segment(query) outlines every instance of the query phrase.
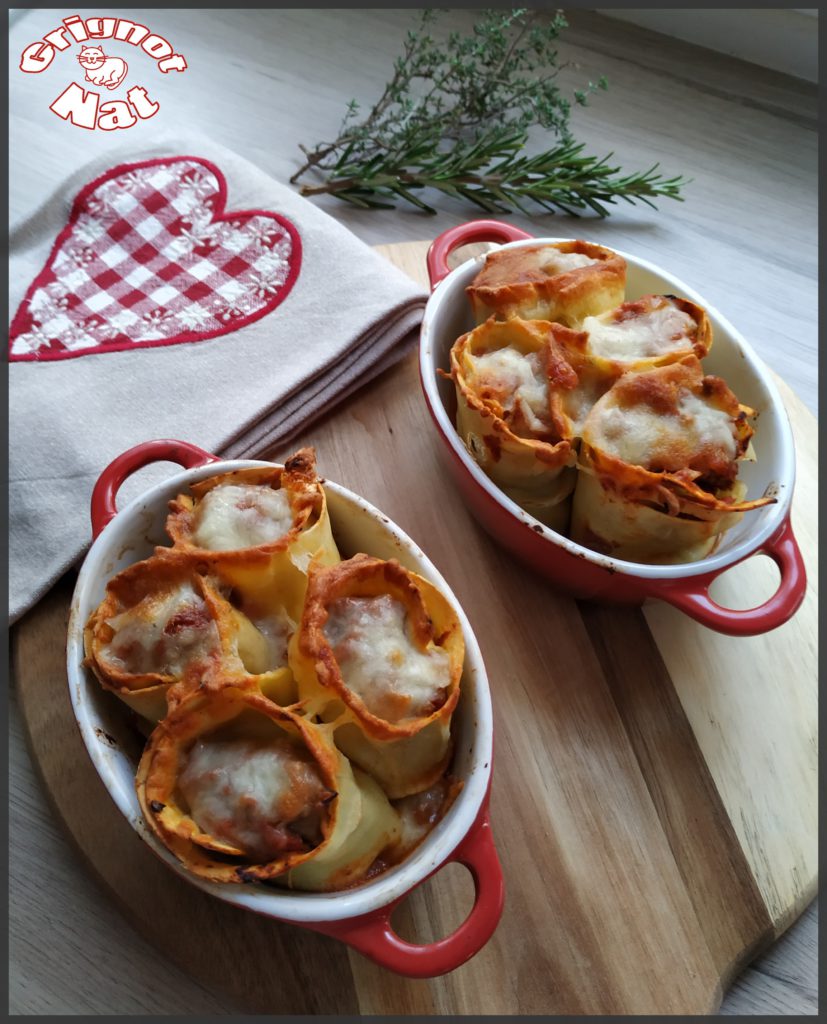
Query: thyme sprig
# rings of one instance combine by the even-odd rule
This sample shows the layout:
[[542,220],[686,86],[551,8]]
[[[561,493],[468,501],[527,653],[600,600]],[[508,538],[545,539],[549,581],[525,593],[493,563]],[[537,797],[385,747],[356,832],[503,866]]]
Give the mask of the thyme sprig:
[[[665,177],[656,164],[645,171],[626,174],[611,163],[612,153],[600,158],[583,154],[584,144],[575,141],[569,127],[571,104],[555,82],[561,68],[554,43],[567,22],[561,11],[553,15],[521,10],[485,12],[468,36],[453,32],[441,44],[429,31],[439,15],[424,10],[418,30],[408,32],[392,77],[365,118],[359,120],[360,105],[351,99],[336,140],[301,149],[307,160],[291,179],[293,184],[311,171],[323,180],[301,185],[303,196],[329,194],[362,208],[392,208],[399,199],[430,213],[436,212],[420,194],[428,188],[474,204],[488,213],[529,212],[531,202],[550,212],[610,214],[608,206],[620,200],[645,203],[654,208],[654,197],[682,198],[680,190],[688,182],[681,176]],[[548,149],[530,156],[527,151],[530,131],[540,129],[553,134],[555,143]],[[585,105],[593,93],[608,86],[604,77],[573,93],[575,103]]]

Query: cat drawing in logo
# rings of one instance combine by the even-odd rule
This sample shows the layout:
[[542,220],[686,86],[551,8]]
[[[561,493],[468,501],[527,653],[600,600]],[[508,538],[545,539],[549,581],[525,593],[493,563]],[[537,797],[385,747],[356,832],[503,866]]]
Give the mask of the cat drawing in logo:
[[83,47],[77,58],[84,71],[86,80],[99,86],[103,86],[110,90],[118,87],[127,74],[128,66],[124,60],[118,57],[107,57],[102,49],[98,47]]

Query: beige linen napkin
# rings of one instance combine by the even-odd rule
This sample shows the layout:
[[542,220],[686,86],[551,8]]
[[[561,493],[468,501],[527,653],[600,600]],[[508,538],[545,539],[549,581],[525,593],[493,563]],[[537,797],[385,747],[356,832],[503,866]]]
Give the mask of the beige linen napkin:
[[[79,558],[90,540],[89,501],[96,478],[113,458],[138,442],[161,437],[181,438],[226,457],[254,457],[287,440],[314,418],[399,357],[421,321],[425,297],[421,289],[329,216],[236,154],[199,137],[98,159],[67,180],[31,217],[12,231],[10,261],[10,617],[14,622]],[[174,468],[144,470],[122,490],[121,504]]]

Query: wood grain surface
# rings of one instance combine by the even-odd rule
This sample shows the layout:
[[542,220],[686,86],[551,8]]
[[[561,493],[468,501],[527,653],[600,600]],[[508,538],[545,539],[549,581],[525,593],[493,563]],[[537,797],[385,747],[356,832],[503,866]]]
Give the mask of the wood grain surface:
[[[489,671],[495,706],[496,754],[491,818],[508,888],[505,915],[492,941],[471,962],[445,978],[417,982],[395,977],[332,940],[236,910],[202,894],[168,871],[143,845],[106,796],[74,727],[65,682],[62,643],[72,580],[65,580],[18,626],[14,664],[20,703],[41,777],[73,839],[138,930],[210,992],[229,997],[251,1013],[456,1013],[657,1014],[713,1012],[734,974],[793,920],[815,893],[815,833],[815,591],[792,622],[764,637],[759,647],[714,633],[684,619],[670,624],[657,603],[642,610],[575,603],[517,565],[478,528],[453,489],[444,485],[438,449],[420,394],[413,354],[294,441],[317,446],[321,474],[346,484],[380,507],[427,550],[469,614]],[[402,935],[424,942],[445,933],[459,922],[470,901],[468,880],[452,868],[413,893],[394,919]],[[799,446],[799,479],[814,473],[810,445],[815,421],[792,396],[789,408]],[[796,498],[795,519],[808,563],[814,564],[811,536],[816,509]],[[424,242],[384,249],[407,272],[422,275]],[[759,570],[742,572],[741,588],[763,585]],[[796,816],[800,825],[778,841],[778,826]],[[778,704],[794,707],[785,715],[763,713]],[[740,667],[735,677],[726,672],[732,657]]]

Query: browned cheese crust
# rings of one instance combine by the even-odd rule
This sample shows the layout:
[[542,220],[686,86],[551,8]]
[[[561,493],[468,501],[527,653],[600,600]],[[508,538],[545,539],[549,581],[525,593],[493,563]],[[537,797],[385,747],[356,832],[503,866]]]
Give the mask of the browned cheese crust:
[[766,504],[769,499],[735,503],[730,499],[719,499],[716,494],[731,487],[738,475],[738,462],[744,456],[754,431],[747,420],[753,411],[741,405],[722,378],[703,374],[700,362],[695,357],[688,357],[681,362],[643,373],[629,373],[620,378],[611,391],[611,397],[619,408],[643,407],[660,416],[678,416],[682,396],[688,392],[729,416],[732,422],[735,447],[734,456],[714,443],[703,444],[689,453],[679,440],[672,448],[660,445],[654,462],[647,466],[633,465],[590,445],[589,455],[604,485],[625,499],[633,501],[662,501],[674,514],[680,511],[672,495],[685,494],[705,507],[744,510]]
[[247,732],[260,737],[283,732],[298,744],[304,756],[312,758],[329,796],[322,824],[322,843],[331,835],[337,812],[337,778],[339,759],[333,747],[325,743],[320,732],[293,711],[279,707],[258,693],[226,686],[198,693],[166,717],[154,730],[142,756],[136,779],[137,793],[145,818],[161,841],[195,874],[212,881],[229,882],[263,881],[274,878],[313,856],[315,850],[289,849],[265,863],[251,862],[244,852],[222,838],[205,833],[191,816],[179,787],[179,779],[189,752],[197,741],[245,716]]
[[746,485],[737,478],[739,462],[748,452],[752,429],[747,420],[753,411],[741,405],[722,379],[704,374],[698,359],[691,355],[680,362],[647,371],[626,373],[595,406],[584,427],[572,515],[572,538],[596,550],[633,562],[674,564],[697,561],[714,551],[725,532],[735,526],[746,512],[774,501],[770,496],[745,502]]
[[[395,560],[386,561],[363,554],[359,554],[332,567],[311,569],[302,621],[298,633],[298,648],[301,656],[313,665],[319,683],[338,697],[359,719],[367,733],[379,740],[394,740],[414,735],[436,718],[449,718],[457,705],[464,649],[458,623],[454,622],[442,635],[435,635],[434,625],[420,587],[410,573]],[[373,714],[365,705],[364,701],[346,685],[339,665],[324,632],[331,603],[342,597],[369,597],[389,594],[404,606],[412,638],[421,651],[425,651],[432,644],[438,647],[447,646],[451,654],[451,680],[443,699],[427,716],[391,723]],[[461,638],[457,653],[457,636]]]
[[[500,319],[515,317],[550,320],[576,327],[585,316],[598,314],[619,304],[623,300],[626,277],[626,261],[608,248],[581,240],[542,246],[527,246],[497,250],[486,257],[484,267],[466,290],[478,323],[493,315]],[[555,269],[553,259],[555,252],[565,255],[577,254],[595,261],[587,265],[563,270]]]
[[598,339],[590,340],[587,347],[594,358],[618,362],[621,370],[636,369],[643,370],[678,361],[690,354],[702,359],[710,352],[713,335],[711,323],[705,310],[693,302],[676,296],[650,294],[624,303],[592,320],[588,320],[583,326],[587,331],[591,325],[598,329],[602,327],[629,328],[630,337],[636,326],[653,341],[658,342],[653,353],[630,353],[626,356],[608,354],[602,351]]
[[[321,514],[324,500],[320,483],[316,474],[315,449],[307,447],[286,460],[284,467],[252,467],[214,476],[194,484],[190,488],[191,494],[182,494],[170,502],[170,514],[167,520],[166,528],[175,548],[192,552],[212,563],[243,560],[266,562],[272,554],[286,551]],[[274,541],[251,548],[218,551],[199,548],[192,540],[198,504],[212,489],[223,485],[251,485],[268,486],[275,490],[283,489],[288,494],[292,515],[292,525],[288,532]]]
[[[198,684],[200,677],[224,662],[233,638],[233,624],[224,611],[220,597],[209,582],[195,570],[191,561],[187,557],[168,552],[134,564],[111,579],[107,585],[105,598],[89,618],[84,631],[85,666],[91,669],[103,687],[120,695],[137,696],[158,688],[169,698],[174,687],[178,699]],[[197,625],[215,628],[215,644],[208,644],[180,675],[151,671],[130,671],[103,653],[116,634],[109,620],[134,609],[143,601],[162,601],[165,595],[182,585],[190,586],[204,604],[198,613],[189,612],[173,616],[161,634],[173,638],[176,630]]]

